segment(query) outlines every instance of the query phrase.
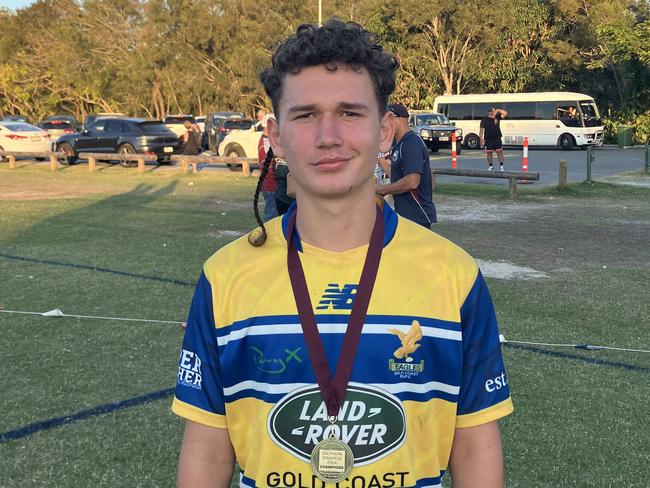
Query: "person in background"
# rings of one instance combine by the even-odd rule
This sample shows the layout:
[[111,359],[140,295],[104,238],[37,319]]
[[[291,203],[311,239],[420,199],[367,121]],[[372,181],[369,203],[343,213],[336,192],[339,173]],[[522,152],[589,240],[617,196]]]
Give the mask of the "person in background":
[[[200,135],[191,122],[186,120],[184,123],[185,133],[180,137],[181,147],[181,154],[186,155],[198,155],[200,152]],[[190,165],[192,166],[192,171],[194,174],[198,173],[198,165],[196,161],[190,161]]]
[[493,151],[496,151],[500,165],[500,170],[504,172],[504,156],[502,142],[502,133],[500,127],[501,120],[507,116],[507,111],[499,108],[491,108],[488,112],[487,116],[482,119],[480,123],[480,132],[481,146],[485,146],[488,165],[488,170],[493,171]]
[[388,106],[389,111],[393,113],[394,117],[393,121],[396,141],[391,150],[390,184],[384,185],[376,185],[376,193],[381,196],[393,195],[395,211],[400,215],[427,228],[437,221],[435,205],[432,200],[432,179],[430,167],[428,149],[422,139],[410,127],[408,123],[409,112],[404,105],[396,103]]
[[[267,221],[279,215],[276,201],[276,193],[278,186],[277,179],[275,173],[275,164],[271,164],[263,178],[261,186],[261,190],[264,200],[264,211],[263,220]],[[265,158],[270,148],[270,144],[268,136],[268,120],[271,116],[265,114],[261,120],[263,128],[263,131],[258,144],[258,165],[261,172]]]

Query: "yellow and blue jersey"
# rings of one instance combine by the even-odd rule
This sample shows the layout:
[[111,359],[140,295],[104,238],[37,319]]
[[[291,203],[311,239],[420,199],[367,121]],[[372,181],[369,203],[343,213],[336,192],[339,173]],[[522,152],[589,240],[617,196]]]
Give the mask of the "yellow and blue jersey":
[[[286,232],[288,214],[267,223],[268,237],[264,247],[252,247],[243,237],[218,250],[205,264],[193,297],[179,363],[176,393],[171,409],[180,416],[215,428],[227,428],[241,469],[240,486],[322,488],[326,485],[314,476],[309,463],[312,448],[333,431],[352,448],[355,460],[352,472],[337,488],[439,487],[449,459],[455,429],[483,424],[508,415],[513,409],[502,358],[495,314],[487,286],[474,260],[459,247],[432,232],[403,218],[384,206],[384,248],[345,399],[335,426],[329,422],[307,351],[288,275]],[[331,252],[303,243],[295,236],[330,371],[334,374],[368,246],[341,252]]]

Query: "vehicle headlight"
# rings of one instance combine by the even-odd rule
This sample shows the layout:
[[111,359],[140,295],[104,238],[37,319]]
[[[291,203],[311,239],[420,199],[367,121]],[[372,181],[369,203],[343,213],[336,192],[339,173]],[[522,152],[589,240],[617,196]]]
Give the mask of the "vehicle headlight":
[[420,132],[420,136],[424,139],[430,139],[431,137],[431,131],[426,129],[421,129]]

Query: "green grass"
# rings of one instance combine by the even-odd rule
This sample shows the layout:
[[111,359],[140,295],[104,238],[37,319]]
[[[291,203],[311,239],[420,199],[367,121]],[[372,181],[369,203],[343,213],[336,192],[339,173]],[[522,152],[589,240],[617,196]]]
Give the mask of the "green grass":
[[[571,185],[566,193],[551,189],[524,191],[517,203],[505,202],[505,189],[475,185],[442,185],[435,195],[441,222],[435,230],[455,241],[480,260],[502,260],[546,272],[547,278],[535,280],[507,280],[488,278],[502,332],[508,340],[561,343],[583,342],[650,350],[650,251],[650,190],[597,183]],[[196,177],[158,169],[139,176],[138,171],[104,166],[92,175],[81,165],[50,174],[46,166],[21,163],[15,172],[0,164],[0,253],[194,282],[205,259],[215,250],[254,225],[250,202],[256,180],[228,172],[202,172]],[[502,422],[508,487],[646,487],[650,472],[650,436],[647,422],[650,393],[650,354],[550,348],[576,357],[555,357],[504,346],[516,413]],[[0,434],[30,424],[173,387],[181,332],[177,325],[0,314],[0,378]],[[183,423],[169,412],[169,398],[53,428],[0,444],[0,487],[173,487]],[[42,311],[58,308],[69,314],[184,320],[193,287],[78,268],[0,257],[0,304],[9,310]],[[526,211],[520,219],[445,221],[445,204],[462,200],[468,207],[484,205],[514,205]],[[588,363],[579,358],[598,359],[628,364],[640,370]]]

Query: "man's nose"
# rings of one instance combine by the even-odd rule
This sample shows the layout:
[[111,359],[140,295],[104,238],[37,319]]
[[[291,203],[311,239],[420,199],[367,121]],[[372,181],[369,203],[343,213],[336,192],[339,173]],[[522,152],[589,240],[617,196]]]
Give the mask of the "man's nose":
[[341,122],[335,114],[323,113],[319,119],[317,138],[316,143],[318,147],[326,147],[340,145],[342,142]]

